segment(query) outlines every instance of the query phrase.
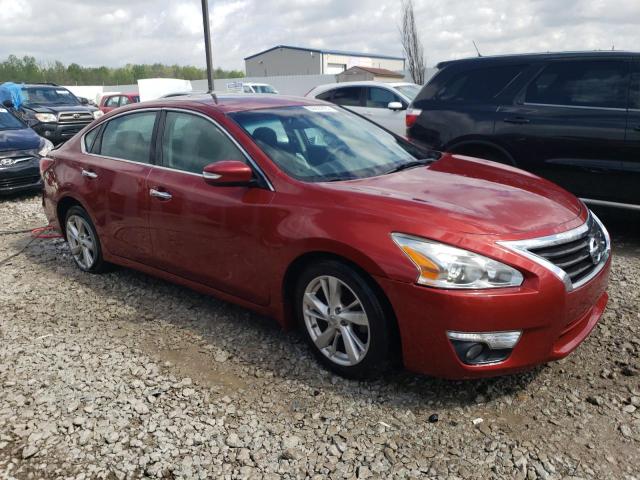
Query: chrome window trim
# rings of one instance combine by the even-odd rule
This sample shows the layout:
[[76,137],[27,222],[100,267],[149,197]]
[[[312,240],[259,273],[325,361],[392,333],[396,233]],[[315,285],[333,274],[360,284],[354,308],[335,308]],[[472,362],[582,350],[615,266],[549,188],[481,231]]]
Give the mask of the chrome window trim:
[[569,105],[559,104],[555,104],[533,103],[525,102],[520,105],[529,106],[552,107],[575,109],[602,110],[607,111],[612,111],[627,112],[628,108],[607,107],[585,106]]
[[138,108],[117,114],[91,128],[81,136],[81,152],[86,155],[120,161],[135,164],[148,166],[154,168],[196,176],[203,179],[203,174],[196,173],[149,163],[139,162],[130,160],[91,153],[87,152],[85,146],[85,136],[95,129],[112,120],[119,117],[131,114],[139,113],[171,111],[199,116],[210,122],[226,135],[245,157],[254,170],[262,177],[270,191],[275,191],[273,185],[266,175],[257,163],[229,132],[215,120],[208,116],[199,112],[188,109],[176,107],[154,107],[152,108]]
[[[496,243],[531,260],[549,270],[563,282],[567,291],[571,292],[581,287],[587,283],[600,273],[607,263],[611,254],[611,244],[610,235],[602,223],[594,213],[589,210],[589,216],[586,222],[582,225],[574,229],[568,231],[553,235],[531,239],[512,241],[501,241]],[[590,230],[592,222],[596,222],[601,229],[605,237],[606,243],[605,252],[600,262],[592,272],[587,276],[575,283],[572,282],[568,274],[563,270],[544,258],[531,252],[530,249],[549,247],[566,243],[577,240]]]

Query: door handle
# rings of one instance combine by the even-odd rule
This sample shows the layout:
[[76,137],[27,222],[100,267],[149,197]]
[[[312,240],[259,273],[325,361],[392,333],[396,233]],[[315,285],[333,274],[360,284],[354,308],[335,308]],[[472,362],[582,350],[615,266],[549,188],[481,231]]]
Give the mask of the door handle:
[[506,123],[517,124],[526,124],[530,123],[530,120],[523,117],[508,117],[504,119],[505,124]]
[[83,177],[85,177],[91,179],[95,179],[99,176],[94,172],[83,169],[81,173]]
[[149,190],[150,196],[163,200],[170,200],[172,199],[172,195],[168,192],[160,191],[156,189],[151,189]]

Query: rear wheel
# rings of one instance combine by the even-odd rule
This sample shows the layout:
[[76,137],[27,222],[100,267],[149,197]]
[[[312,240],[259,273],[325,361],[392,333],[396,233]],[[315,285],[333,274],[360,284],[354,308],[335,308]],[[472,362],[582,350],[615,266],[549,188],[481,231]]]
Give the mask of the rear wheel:
[[340,375],[351,378],[372,378],[382,373],[389,368],[391,337],[385,312],[375,293],[365,278],[353,268],[336,261],[322,261],[306,270],[299,279],[296,291],[296,309],[300,323],[307,341],[315,355],[322,364]]
[[105,268],[105,263],[102,256],[101,246],[98,235],[92,222],[88,214],[82,207],[76,206],[70,208],[66,215],[65,226],[65,231],[66,239],[75,262],[78,267],[85,272],[94,273],[101,273]]
[[471,145],[453,149],[452,153],[462,155],[478,158],[504,164],[507,165],[514,166],[514,162],[505,154],[494,148],[482,146],[483,145],[474,146]]

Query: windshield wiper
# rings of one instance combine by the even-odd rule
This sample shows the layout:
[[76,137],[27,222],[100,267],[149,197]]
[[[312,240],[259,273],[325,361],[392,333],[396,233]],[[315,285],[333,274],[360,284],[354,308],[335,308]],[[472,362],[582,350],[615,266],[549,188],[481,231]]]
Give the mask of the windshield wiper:
[[427,165],[433,162],[435,160],[431,158],[426,158],[422,159],[418,159],[400,165],[384,173],[384,175],[398,172],[409,169]]

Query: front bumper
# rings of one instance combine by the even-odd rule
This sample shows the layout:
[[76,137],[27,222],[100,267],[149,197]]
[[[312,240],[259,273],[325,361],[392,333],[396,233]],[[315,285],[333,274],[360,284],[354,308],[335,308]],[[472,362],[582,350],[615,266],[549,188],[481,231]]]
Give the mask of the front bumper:
[[73,137],[77,133],[87,126],[91,122],[77,122],[75,123],[65,123],[61,124],[55,123],[40,123],[33,126],[32,127],[39,135],[49,140],[56,145],[65,142]]
[[[602,316],[608,300],[607,288],[611,264],[610,258],[605,267],[588,284],[568,293],[562,282],[549,273],[528,286],[490,291],[462,291],[435,289],[386,279],[378,279],[389,298],[396,314],[400,332],[405,367],[413,372],[453,379],[465,379],[494,376],[518,372],[567,356],[587,337]],[[498,363],[483,365],[468,365],[461,361],[447,335],[447,331],[469,332],[500,332],[521,330],[523,335],[507,359]]]
[[42,181],[39,170],[39,159],[33,157],[33,159],[10,167],[0,168],[0,195],[8,195],[21,192],[37,190],[42,188]]

